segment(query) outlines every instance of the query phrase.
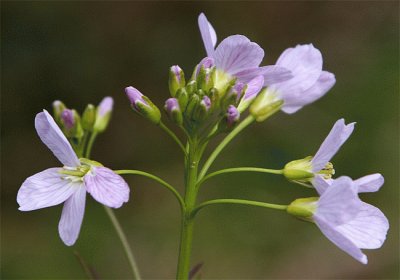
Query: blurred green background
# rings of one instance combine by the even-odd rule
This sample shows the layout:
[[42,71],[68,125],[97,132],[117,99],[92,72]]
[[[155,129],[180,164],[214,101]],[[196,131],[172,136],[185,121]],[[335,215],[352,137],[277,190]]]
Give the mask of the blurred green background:
[[[161,130],[132,112],[123,91],[125,86],[134,85],[161,107],[168,96],[168,67],[177,63],[190,75],[193,67],[205,54],[197,26],[197,15],[203,11],[216,29],[219,41],[231,34],[243,34],[264,47],[266,54],[263,64],[273,64],[284,49],[300,43],[312,43],[323,52],[325,69],[335,73],[337,80],[335,87],[322,99],[293,115],[278,114],[266,122],[254,125],[229,145],[216,162],[212,169],[241,166],[280,168],[288,161],[315,153],[335,121],[342,117],[357,122],[356,131],[333,160],[338,176],[346,174],[354,178],[380,171],[385,177],[386,183],[379,193],[362,194],[364,200],[379,207],[387,216],[392,226],[382,249],[366,251],[370,263],[365,267],[334,246],[312,224],[302,222],[278,211],[238,206],[214,206],[203,210],[198,217],[195,230],[192,263],[204,262],[202,278],[285,278],[398,279],[399,275],[399,39],[399,2],[217,2],[44,2],[9,2],[1,1],[1,56],[2,60],[1,107],[1,278],[64,279],[86,278],[74,254],[76,250],[95,269],[101,278],[129,278],[129,268],[116,235],[101,205],[89,198],[80,237],[74,247],[66,247],[58,237],[57,226],[61,211],[61,206],[23,213],[17,210],[16,193],[25,178],[46,168],[60,165],[36,135],[33,124],[35,114],[45,108],[50,111],[52,101],[58,99],[81,111],[87,103],[97,103],[107,94],[115,98],[115,109],[110,127],[95,143],[93,158],[114,169],[129,168],[153,172],[175,185],[182,192],[182,159],[176,146]],[[116,212],[128,235],[144,278],[174,278],[177,261],[180,217],[178,205],[172,196],[154,183],[143,178],[130,176],[126,178],[132,188],[131,201]],[[285,204],[297,198],[315,195],[314,191],[290,183],[279,176],[243,173],[221,176],[209,181],[202,189],[199,201],[211,198],[242,198]]]

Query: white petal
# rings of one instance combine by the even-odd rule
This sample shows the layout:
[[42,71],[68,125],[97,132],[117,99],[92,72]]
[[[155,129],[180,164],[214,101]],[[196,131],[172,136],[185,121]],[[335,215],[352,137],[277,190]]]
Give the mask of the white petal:
[[282,95],[283,99],[289,98],[290,95],[299,95],[313,86],[321,75],[323,59],[319,49],[314,48],[312,44],[307,45],[299,45],[294,48],[287,49],[282,53],[277,62],[276,65],[286,68],[292,72],[293,78],[282,83],[274,84],[273,89],[277,91]]
[[37,114],[35,120],[35,127],[39,136],[42,141],[65,166],[74,167],[80,164],[78,159],[75,153],[70,144],[66,138],[49,113],[45,110],[42,112]]
[[389,228],[389,223],[387,219],[383,213],[377,208],[369,204],[363,202],[359,211],[357,215],[351,220],[343,224],[336,227],[337,231],[353,242],[357,247],[367,249],[373,249],[380,248],[385,241],[387,232]]
[[380,188],[384,183],[384,178],[381,174],[377,173],[373,174],[362,177],[354,181],[355,183],[358,187],[358,192],[375,192],[379,190]]
[[17,201],[20,206],[18,210],[25,211],[29,211],[52,206],[57,205],[65,201],[73,194],[80,185],[79,183],[73,183],[69,180],[63,179],[59,172],[62,168],[50,168],[36,174],[26,179],[19,190],[17,196]]
[[336,230],[334,226],[322,218],[318,216],[314,216],[315,222],[325,236],[334,244],[357,260],[366,265],[368,261],[366,255],[362,253],[362,252],[352,241],[347,238],[341,233]]
[[350,177],[340,177],[333,181],[332,185],[327,188],[323,193],[318,201],[318,206],[316,212],[316,214],[324,219],[330,223],[336,225],[342,224],[354,218],[358,213],[362,203],[358,196],[356,192],[356,187]]
[[85,207],[86,193],[86,189],[82,186],[65,202],[63,207],[62,214],[59,224],[59,234],[64,243],[69,246],[73,245],[76,241],[78,237],[80,230],[84,214]]
[[84,180],[87,191],[91,194],[94,199],[103,204],[109,207],[118,208],[125,202],[129,201],[129,194],[130,190],[129,187],[125,181],[120,175],[116,174],[111,170],[107,168],[103,167],[96,167],[89,173],[85,175]]
[[291,114],[296,112],[304,106],[313,102],[320,98],[324,95],[332,88],[336,81],[335,76],[331,73],[324,71],[323,70],[320,76],[314,85],[310,88],[302,92],[296,92],[290,95],[285,95],[284,104],[281,110],[286,113]]
[[353,132],[355,123],[351,123],[347,125],[345,125],[344,119],[339,119],[335,124],[315,155],[312,160],[313,172],[317,172],[321,170],[327,164]]
[[215,65],[219,68],[223,70],[232,75],[234,75],[237,73],[249,68],[254,68],[258,67],[262,60],[264,56],[264,52],[262,48],[257,44],[251,41],[244,36],[240,35],[234,35],[226,38],[220,43],[214,53]]
[[212,57],[214,53],[214,48],[216,44],[217,38],[216,33],[214,29],[207,19],[205,15],[201,13],[198,18],[198,23],[203,42],[208,56]]

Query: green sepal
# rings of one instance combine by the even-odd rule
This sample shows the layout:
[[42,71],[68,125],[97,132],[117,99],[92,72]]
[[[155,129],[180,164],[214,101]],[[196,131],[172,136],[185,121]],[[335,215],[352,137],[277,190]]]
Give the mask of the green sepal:
[[317,197],[310,197],[308,198],[302,198],[294,200],[287,208],[286,210],[289,214],[304,220],[313,222],[312,218],[317,208],[317,202],[319,198]]

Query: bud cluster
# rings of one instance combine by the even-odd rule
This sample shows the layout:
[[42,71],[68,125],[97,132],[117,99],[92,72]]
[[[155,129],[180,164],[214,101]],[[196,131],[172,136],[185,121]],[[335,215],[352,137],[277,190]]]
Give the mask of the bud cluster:
[[113,107],[113,99],[110,97],[105,97],[97,107],[89,103],[81,115],[74,109],[67,108],[64,103],[58,100],[53,102],[53,114],[56,122],[73,146],[79,147],[83,140],[84,136],[90,133],[101,133],[106,129],[110,119]]
[[206,57],[194,69],[191,79],[187,83],[183,70],[177,65],[171,67],[169,75],[169,89],[172,97],[167,100],[164,107],[170,119],[176,124],[184,128],[189,134],[204,133],[211,132],[207,130],[217,127],[219,131],[225,131],[230,129],[238,123],[240,118],[240,113],[237,108],[240,101],[246,90],[247,86],[242,83],[236,82],[236,79],[224,74],[220,70],[215,67],[214,62],[212,58]]

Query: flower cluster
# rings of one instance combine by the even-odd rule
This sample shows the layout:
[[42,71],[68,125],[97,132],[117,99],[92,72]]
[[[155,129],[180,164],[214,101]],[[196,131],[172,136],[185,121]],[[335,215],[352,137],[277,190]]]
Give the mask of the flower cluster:
[[[72,245],[77,240],[83,217],[87,191],[97,201],[108,207],[117,208],[129,200],[129,186],[119,174],[139,175],[155,180],[170,191],[178,199],[182,212],[182,227],[177,279],[187,279],[189,274],[191,245],[194,220],[197,212],[208,205],[228,203],[250,205],[282,210],[300,219],[315,223],[329,240],[360,262],[366,265],[367,257],[360,249],[375,249],[382,246],[389,228],[389,221],[379,209],[360,200],[359,193],[378,191],[385,181],[379,172],[354,180],[346,176],[334,179],[335,171],[331,160],[353,132],[356,123],[345,124],[344,118],[337,121],[315,155],[289,162],[280,170],[251,167],[230,168],[208,173],[210,167],[224,147],[246,127],[254,122],[261,122],[280,111],[292,114],[325,95],[335,84],[334,74],[323,70],[322,53],[310,43],[286,49],[280,56],[275,65],[260,66],[264,56],[264,49],[241,34],[226,37],[218,46],[216,32],[203,13],[199,15],[198,23],[207,56],[198,61],[189,79],[177,64],[169,68],[169,91],[171,96],[165,101],[164,110],[170,121],[183,131],[186,138],[185,144],[164,124],[161,111],[148,97],[132,86],[126,87],[125,92],[134,111],[167,132],[180,147],[184,155],[185,173],[185,195],[183,196],[171,185],[155,175],[138,170],[124,170],[114,171],[89,158],[94,139],[107,128],[113,105],[112,97],[107,97],[96,107],[89,104],[81,117],[76,110],[69,109],[60,101],[54,101],[54,119],[46,110],[36,115],[35,126],[40,138],[61,162],[63,167],[47,169],[26,179],[16,197],[22,212],[56,205],[65,202],[59,226],[59,233],[65,244]],[[255,201],[235,199],[216,199],[197,204],[197,196],[201,185],[210,178],[221,174],[242,171],[262,172],[282,175],[290,181],[316,190],[319,197],[298,198],[287,206]],[[210,154],[207,160],[201,161],[208,144],[216,134],[228,133]],[[134,261],[121,228],[117,223],[116,228],[126,251],[134,274],[138,275]],[[116,218],[112,217],[114,226]]]

